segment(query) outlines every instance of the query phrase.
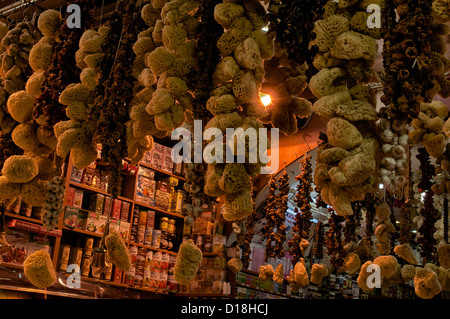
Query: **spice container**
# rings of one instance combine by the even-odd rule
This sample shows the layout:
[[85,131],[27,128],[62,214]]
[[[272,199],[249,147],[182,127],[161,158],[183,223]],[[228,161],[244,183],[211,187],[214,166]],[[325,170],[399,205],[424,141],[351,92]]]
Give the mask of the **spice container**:
[[153,244],[152,243],[153,228],[148,227],[148,228],[145,229],[145,235],[144,244],[149,245]]
[[167,231],[170,233],[174,233],[176,228],[175,227],[175,220],[173,219],[169,219],[168,222],[168,227]]
[[59,266],[58,271],[66,271],[69,261],[71,246],[69,245],[63,245],[61,251],[60,265]]
[[138,226],[137,229],[136,243],[143,244],[145,239],[145,234],[146,230],[145,226]]
[[150,245],[154,248],[160,248],[161,232],[161,230],[158,230],[154,229],[152,235],[152,245]]
[[166,217],[162,217],[161,216],[160,221],[159,227],[161,231],[166,231],[168,229],[168,225],[169,219]]

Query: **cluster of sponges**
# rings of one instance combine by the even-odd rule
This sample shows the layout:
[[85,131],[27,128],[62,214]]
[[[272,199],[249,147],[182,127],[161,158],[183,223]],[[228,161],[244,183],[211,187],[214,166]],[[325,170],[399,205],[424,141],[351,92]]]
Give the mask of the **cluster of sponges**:
[[442,101],[433,101],[430,103],[421,103],[419,116],[417,118],[413,119],[411,124],[414,130],[409,133],[409,143],[413,145],[422,143],[427,151],[433,158],[439,158],[446,149],[447,141],[447,137],[444,133],[445,120],[448,116],[447,106]]
[[181,244],[177,255],[176,262],[174,268],[174,278],[179,284],[186,285],[190,283],[194,278],[197,272],[199,267],[202,260],[202,252],[195,244],[191,239],[189,239]]
[[2,28],[0,35],[3,36],[1,42],[1,51],[0,58],[1,66],[0,71],[2,79],[2,83],[0,87],[0,119],[0,128],[5,133],[11,133],[16,124],[16,118],[25,121],[30,117],[30,104],[23,110],[18,109],[12,110],[14,117],[9,112],[7,105],[7,101],[10,95],[20,90],[24,90],[27,79],[29,75],[29,61],[30,51],[34,45],[42,36],[39,30],[30,22],[19,22],[13,29],[9,30]]
[[151,69],[149,62],[149,55],[155,50],[158,45],[162,45],[160,31],[156,30],[156,25],[162,27],[161,10],[168,1],[165,0],[161,1],[153,1],[142,7],[141,16],[148,28],[140,32],[136,41],[132,48],[136,56],[133,63],[132,74],[135,79],[133,91],[136,92],[132,102],[132,106],[130,112],[130,120],[127,124],[127,134],[128,156],[132,159],[132,163],[136,163],[141,160],[145,152],[153,148],[153,143],[152,136],[164,136],[167,132],[156,128],[155,120],[155,116],[149,114],[146,110],[147,104],[151,101],[157,85],[158,79]]
[[39,288],[47,288],[51,286],[56,282],[57,276],[54,268],[53,263],[49,254],[46,250],[42,249],[43,250],[38,250],[31,254],[25,259],[24,264],[24,272],[29,281],[35,286]]
[[46,180],[39,174],[41,169],[42,170],[48,169],[48,163],[41,158],[23,155],[15,155],[8,158],[5,162],[1,172],[3,176],[0,176],[0,196],[1,200],[12,200],[19,197],[30,206],[43,206],[46,200]]
[[109,233],[105,238],[105,244],[107,251],[107,256],[109,261],[113,263],[116,267],[122,271],[128,271],[131,265],[131,257],[127,247],[122,237],[118,232],[113,229],[111,229]]
[[270,114],[261,120],[265,123],[271,123],[272,127],[277,128],[286,135],[293,135],[298,131],[297,118],[303,118],[310,115],[312,106],[310,102],[300,96],[307,86],[307,77],[302,74],[304,72],[299,72],[301,68],[294,68],[289,65],[283,64],[289,61],[284,61],[286,52],[277,47],[274,57],[264,63],[264,70],[265,72],[264,81],[261,88],[261,93],[268,94],[271,98],[271,103],[265,108]]
[[[310,46],[317,46],[318,52],[314,58],[313,65],[319,70],[326,68],[339,67],[343,69],[357,82],[368,82],[374,74],[372,67],[374,63],[374,58],[377,51],[377,45],[376,40],[382,37],[382,27],[369,28],[368,23],[368,17],[370,13],[366,11],[369,4],[367,1],[354,1],[342,3],[329,1],[325,7],[325,12],[323,19],[317,20],[314,24],[314,31],[317,37],[310,44]],[[382,13],[385,8],[385,0],[375,1],[380,6]]]
[[146,47],[152,51],[143,57],[145,65],[139,76],[139,80],[146,88],[150,88],[146,95],[156,86],[156,90],[152,93],[150,101],[146,104],[145,111],[153,118],[154,126],[151,131],[170,132],[184,123],[186,111],[192,111],[192,96],[188,90],[188,74],[195,68],[195,51],[196,41],[194,35],[195,29],[199,22],[194,16],[198,8],[198,2],[190,0],[186,1],[174,0],[168,2],[163,5],[147,4],[142,11],[142,15],[151,13],[153,18],[160,10],[160,17],[156,20],[149,18],[147,23],[154,23],[154,28],[152,33],[153,45],[158,47],[152,49],[150,41]]
[[376,247],[379,253],[383,255],[386,255],[390,253],[391,234],[396,232],[394,225],[390,221],[391,211],[388,204],[385,201],[377,206],[375,211],[377,218],[377,225],[375,229],[375,235],[377,239]]
[[[317,38],[310,44],[318,46],[319,52],[316,56],[315,65],[320,71],[310,79],[309,87],[311,91],[318,99],[313,105],[313,111],[319,115],[326,124],[328,141],[318,149],[317,163],[314,173],[314,184],[321,189],[321,197],[328,205],[332,206],[338,215],[350,215],[354,213],[350,202],[363,200],[366,194],[376,191],[378,183],[377,178],[379,144],[377,140],[375,123],[378,117],[374,92],[371,88],[362,84],[368,81],[371,77],[371,70],[378,47],[376,40],[373,36],[362,33],[355,28],[356,23],[350,23],[356,12],[363,10],[366,5],[361,2],[361,7],[354,2],[336,3],[329,2],[323,19],[316,21],[314,30]],[[342,65],[338,63],[325,63],[321,65],[316,62],[326,56],[330,56],[330,60],[343,61]],[[361,77],[354,74],[363,74],[367,70],[369,76]]]
[[[436,241],[436,247],[439,247],[443,245],[446,245],[445,234],[450,232],[450,228],[447,222],[447,229],[445,229],[444,214],[442,214],[441,218],[438,219],[434,224],[435,229],[436,229],[433,235],[433,236]],[[442,195],[445,196],[449,199],[450,199],[450,195],[446,193]],[[436,203],[434,206],[436,207]]]
[[[366,290],[372,290],[374,286],[369,285],[369,280],[380,279],[380,285],[384,285],[389,284],[389,281],[398,279],[396,277],[401,276],[401,268],[397,260],[394,256],[388,255],[383,255],[374,259],[373,262],[370,260],[364,263],[361,267],[357,280],[358,285],[361,289]],[[373,272],[377,270],[378,268],[380,272],[378,276],[374,276],[370,278]],[[372,271],[369,271],[369,266],[373,264],[377,266],[372,268]],[[372,280],[371,285],[379,284],[373,281]]]
[[97,147],[92,138],[92,132],[88,131],[87,126],[86,109],[88,104],[93,103],[92,91],[85,85],[81,83],[72,83],[67,86],[61,94],[59,98],[59,103],[68,107],[66,109],[69,120],[59,122],[54,127],[54,133],[57,139],[56,154],[63,158],[71,152],[75,167],[82,169],[94,161],[97,157]]
[[[216,44],[222,54],[222,59],[217,65],[213,75],[213,84],[216,88],[212,92],[205,108],[214,116],[205,126],[205,130],[215,129],[225,135],[228,129],[236,129],[235,134],[232,138],[232,144],[228,146],[235,156],[242,153],[245,157],[245,163],[232,163],[224,164],[225,153],[219,156],[219,163],[209,164],[206,176],[205,187],[205,193],[211,196],[225,195],[225,210],[223,215],[226,220],[232,221],[242,219],[252,213],[253,209],[251,193],[251,178],[259,175],[261,169],[266,163],[262,163],[260,157],[252,161],[251,155],[260,153],[257,149],[253,149],[243,132],[250,128],[256,132],[257,147],[267,146],[268,142],[263,140],[259,129],[264,127],[259,120],[268,115],[260,99],[259,94],[264,73],[263,59],[269,59],[273,54],[273,36],[260,29],[267,24],[266,12],[263,7],[258,1],[248,0],[229,3],[220,3],[215,6],[214,15],[215,20],[223,27],[225,31]],[[245,142],[239,146],[241,141]]]
[[274,275],[274,270],[272,265],[271,264],[267,264],[265,265],[261,265],[259,268],[259,273],[258,271],[259,277],[260,280],[265,281],[272,280]]

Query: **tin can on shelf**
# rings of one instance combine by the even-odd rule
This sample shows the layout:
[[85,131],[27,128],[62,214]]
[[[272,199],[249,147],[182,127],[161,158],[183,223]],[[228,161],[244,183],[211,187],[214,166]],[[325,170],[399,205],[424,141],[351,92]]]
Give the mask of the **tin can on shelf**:
[[168,223],[169,219],[166,217],[161,217],[160,220],[159,229],[162,231],[166,231],[168,228]]
[[152,265],[153,251],[149,249],[148,249],[145,256],[145,262],[144,266],[146,267],[150,267]]
[[163,249],[168,249],[169,243],[168,244],[169,238],[168,233],[166,231],[162,231],[161,233],[160,242],[160,248]]
[[93,251],[94,242],[94,238],[92,237],[86,237],[84,243],[84,245],[83,250],[84,250],[83,254],[87,256],[91,256]]
[[137,229],[139,220],[139,210],[137,209],[135,209],[133,216],[131,228],[130,237],[130,241],[132,242],[136,242],[137,233]]
[[152,243],[153,228],[149,228],[148,226],[145,231],[145,235],[144,244],[149,245],[153,244]]
[[69,260],[69,264],[75,264],[79,266],[81,265],[81,262],[83,253],[83,249],[80,247],[75,247],[71,249],[71,251]]
[[63,245],[61,249],[61,255],[60,262],[58,270],[61,271],[66,271],[69,261],[71,246],[69,245]]
[[91,258],[90,256],[85,255],[82,257],[81,270],[81,276],[88,277],[90,272]]
[[170,233],[174,233],[175,231],[175,220],[173,219],[169,219],[168,222],[168,226],[167,231]]
[[150,245],[154,248],[160,248],[161,232],[161,230],[158,230],[154,229],[152,235],[152,245]]
[[143,226],[145,227],[147,223],[147,214],[148,214],[146,210],[140,210],[139,213],[138,226]]
[[146,230],[145,226],[138,226],[137,230],[136,243],[143,244],[145,239],[145,234]]

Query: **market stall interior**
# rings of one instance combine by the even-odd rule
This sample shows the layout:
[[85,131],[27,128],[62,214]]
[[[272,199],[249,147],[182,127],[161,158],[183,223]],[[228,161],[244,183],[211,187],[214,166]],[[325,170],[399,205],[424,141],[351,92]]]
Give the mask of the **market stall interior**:
[[358,0],[211,0],[72,0],[4,0],[0,5],[0,197],[0,298],[160,299],[165,298],[296,299],[448,299],[450,290],[450,251],[448,213],[450,186],[449,54],[450,8],[448,1]]

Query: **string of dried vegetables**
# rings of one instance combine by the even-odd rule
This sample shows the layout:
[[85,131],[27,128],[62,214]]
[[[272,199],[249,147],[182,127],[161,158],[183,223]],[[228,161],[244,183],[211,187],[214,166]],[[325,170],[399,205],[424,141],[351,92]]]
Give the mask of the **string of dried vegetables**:
[[255,207],[255,197],[256,195],[255,188],[253,185],[252,200],[253,212],[247,217],[245,221],[245,225],[246,231],[244,237],[244,241],[242,249],[242,256],[243,268],[248,269],[251,259],[251,244],[254,234],[254,226],[257,220],[256,219],[256,215],[257,213]]
[[431,189],[432,183],[432,179],[434,172],[434,168],[430,160],[430,156],[424,148],[419,148],[417,158],[420,162],[419,169],[422,173],[418,186],[421,192],[424,193],[423,204],[420,214],[423,218],[423,221],[418,230],[421,236],[417,240],[417,241],[421,248],[421,256],[426,258],[427,262],[431,262],[435,260],[436,256],[436,241],[433,235],[436,229],[435,227],[435,223],[439,217],[440,213],[434,208],[433,201],[433,192]]
[[126,129],[125,123],[129,120],[129,106],[133,98],[133,88],[132,63],[135,56],[133,50],[133,46],[136,41],[139,30],[138,26],[135,22],[137,9],[136,4],[131,0],[126,7],[123,18],[123,25],[121,42],[116,55],[114,65],[111,73],[105,82],[105,92],[104,99],[99,106],[101,110],[93,140],[102,145],[101,159],[109,164],[107,169],[109,177],[109,192],[116,197],[121,194],[122,176],[121,177],[122,159],[127,156]]
[[344,217],[336,214],[332,209],[330,216],[328,220],[329,228],[325,233],[325,237],[324,244],[327,249],[327,255],[331,256],[330,261],[333,264],[339,269],[343,263],[343,258],[347,255],[343,247],[341,238],[342,232],[342,228],[341,224],[344,220]]
[[262,229],[262,233],[263,233],[266,241],[265,250],[265,256],[266,262],[269,257],[275,257],[274,246],[272,245],[274,230],[276,226],[275,218],[275,214],[277,206],[276,197],[276,193],[278,186],[276,182],[276,178],[272,175],[268,183],[269,190],[266,201],[265,210],[265,218],[267,222]]
[[312,220],[311,204],[312,200],[311,195],[312,189],[312,166],[311,162],[312,156],[306,155],[301,159],[300,164],[301,165],[300,174],[295,177],[298,182],[296,188],[296,192],[294,200],[296,206],[294,210],[296,214],[294,224],[292,228],[293,236],[288,243],[290,253],[293,257],[293,263],[296,264],[302,257],[305,249],[309,244],[308,240],[309,238],[309,233],[312,223],[311,218]]
[[277,208],[274,215],[274,219],[276,227],[276,232],[273,237],[275,244],[274,251],[275,255],[279,258],[283,258],[285,255],[284,243],[286,242],[286,228],[285,221],[287,208],[289,189],[290,191],[289,176],[285,170],[281,176],[280,175],[278,188],[279,192],[276,196],[276,206]]
[[316,225],[315,235],[314,240],[313,253],[312,251],[313,257],[317,260],[319,260],[323,258],[324,237],[324,227],[322,221],[318,221]]
[[[79,42],[83,32],[93,26],[92,9],[93,11],[93,1],[75,0],[69,3],[77,4],[80,8],[80,13],[83,18],[83,23],[81,28],[70,28],[65,22],[62,26],[60,40],[53,49],[54,53],[51,65],[44,73],[45,78],[42,89],[42,93],[35,102],[33,113],[33,118],[38,119],[46,131],[52,134],[54,125],[60,122],[68,119],[65,111],[67,107],[59,102],[59,97],[61,93],[69,84],[78,82],[80,73],[78,68],[67,67],[76,65],[75,54],[79,47]],[[70,16],[70,12],[66,14],[66,19]]]
[[269,32],[274,31],[276,35],[276,41],[281,45],[282,49],[287,51],[288,58],[293,61],[295,65],[301,65],[305,63],[309,67],[305,74],[309,78],[318,71],[313,64],[313,56],[318,52],[318,47],[314,45],[310,48],[310,42],[315,39],[314,26],[314,22],[322,18],[322,15],[325,11],[323,7],[328,0],[322,0],[318,1],[312,0],[303,1],[287,0],[281,1],[270,1],[268,8]]

